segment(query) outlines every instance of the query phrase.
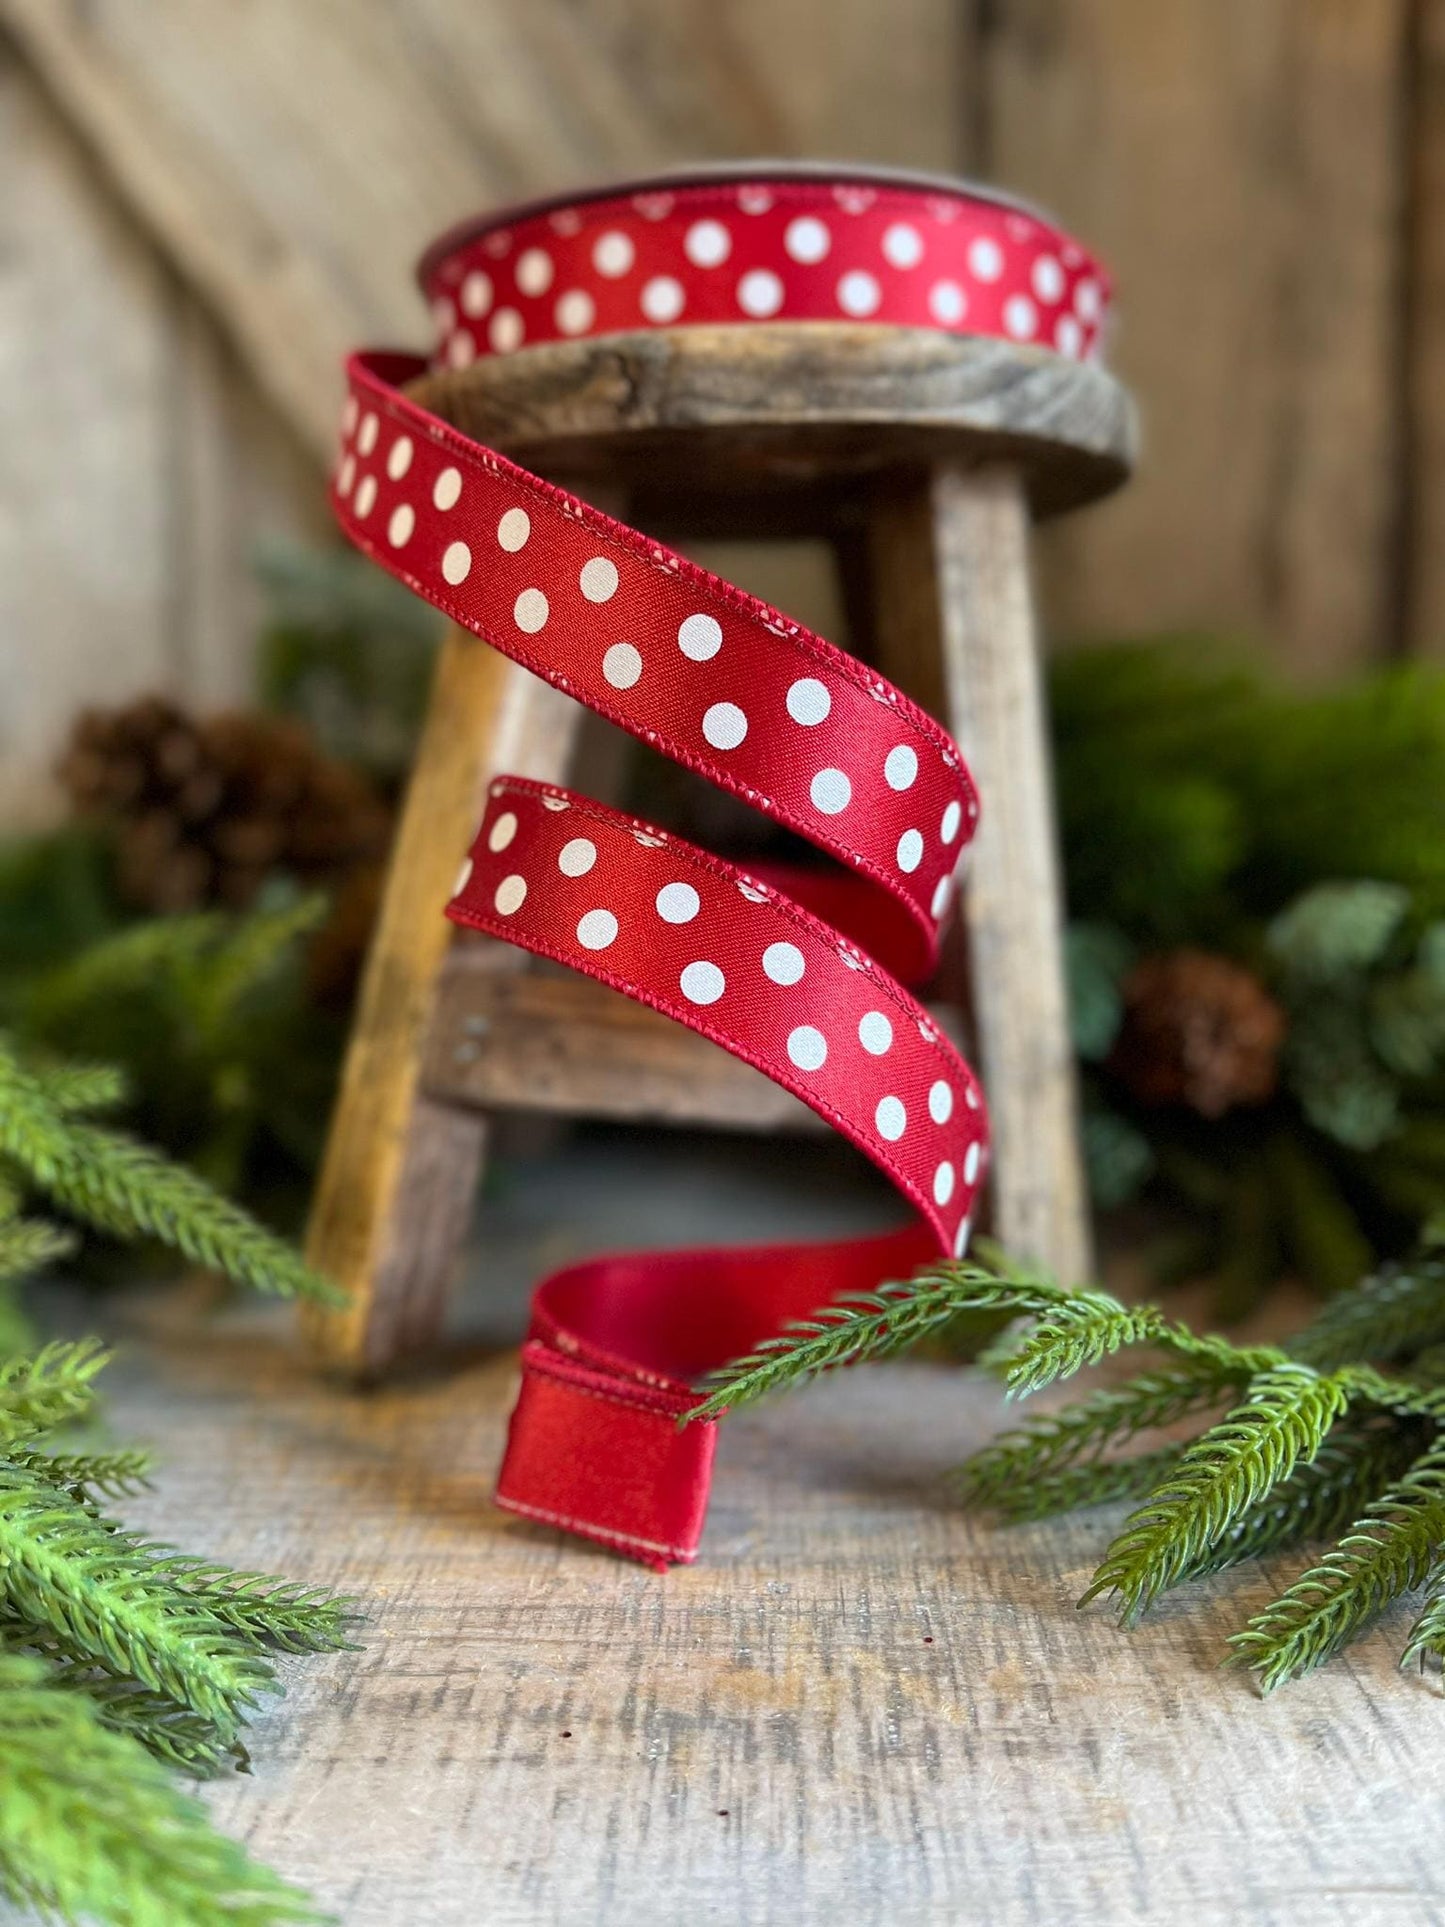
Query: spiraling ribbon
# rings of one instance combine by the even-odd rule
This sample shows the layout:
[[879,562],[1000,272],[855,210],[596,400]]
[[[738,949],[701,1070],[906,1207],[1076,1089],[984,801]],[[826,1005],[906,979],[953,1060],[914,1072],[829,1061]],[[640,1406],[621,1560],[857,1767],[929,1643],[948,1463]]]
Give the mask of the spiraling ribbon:
[[604,1257],[557,1272],[537,1288],[497,1497],[500,1505],[661,1568],[696,1555],[716,1440],[712,1422],[682,1424],[702,1375],[839,1297],[964,1248],[989,1149],[986,1110],[973,1072],[908,989],[933,970],[961,859],[978,823],[978,797],[959,750],[939,725],[878,673],[764,603],[467,437],[407,396],[413,377],[550,342],[690,325],[849,320],[993,336],[1075,360],[1097,355],[1108,290],[1099,266],[1044,218],[976,191],[942,183],[760,172],[743,178],[691,178],[530,207],[456,231],[430,249],[419,270],[440,338],[432,359],[368,352],[352,358],[332,503],[348,538],[417,594],[520,665],[811,842],[836,862],[825,872],[740,869],[662,829],[557,786],[498,775],[447,911],[452,920],[572,967],[700,1032],[795,1094],[865,1153],[917,1211],[903,1231],[852,1243]]

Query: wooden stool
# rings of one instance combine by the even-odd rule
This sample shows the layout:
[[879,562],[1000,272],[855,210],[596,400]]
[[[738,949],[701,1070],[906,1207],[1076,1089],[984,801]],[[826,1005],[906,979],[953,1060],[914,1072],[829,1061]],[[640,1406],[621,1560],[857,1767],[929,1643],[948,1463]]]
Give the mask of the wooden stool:
[[[1099,498],[1126,478],[1134,439],[1126,394],[1104,370],[1036,350],[907,327],[810,322],[681,328],[541,346],[418,382],[417,398],[459,428],[672,543],[707,535],[825,536],[837,546],[853,630],[850,643],[949,727],[970,760],[985,803],[964,899],[979,1061],[994,1124],[993,1226],[1006,1247],[1075,1281],[1088,1275],[1089,1243],[1060,945],[1060,897],[1028,550],[1029,520]],[[435,1337],[469,1223],[491,1112],[510,1109],[767,1130],[817,1124],[808,1108],[703,1038],[593,982],[530,971],[525,953],[486,939],[458,938],[441,914],[494,772],[565,780],[584,711],[471,636],[455,628],[445,637],[364,983],[310,1228],[308,1258],[352,1294],[346,1312],[307,1315],[312,1338],[328,1363],[366,1377]]]

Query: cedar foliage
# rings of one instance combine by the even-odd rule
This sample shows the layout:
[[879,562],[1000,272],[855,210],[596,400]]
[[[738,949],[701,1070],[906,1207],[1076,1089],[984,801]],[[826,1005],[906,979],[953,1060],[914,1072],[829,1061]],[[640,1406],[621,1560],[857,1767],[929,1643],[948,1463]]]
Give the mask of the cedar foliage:
[[[962,1500],[1014,1523],[1129,1499],[1135,1503],[1106,1550],[1082,1602],[1112,1595],[1124,1625],[1131,1625],[1168,1591],[1253,1557],[1331,1541],[1321,1557],[1233,1638],[1230,1653],[1267,1692],[1314,1669],[1347,1645],[1402,1594],[1424,1590],[1403,1658],[1427,1666],[1445,1667],[1445,1252],[1425,1247],[1409,1262],[1388,1266],[1335,1299],[1287,1346],[1241,1346],[1191,1330],[1152,1306],[1126,1306],[1098,1290],[1070,1290],[997,1261],[941,1263],[902,1283],[835,1304],[714,1375],[692,1417],[716,1417],[837,1366],[898,1354],[961,1315],[985,1313],[1008,1328],[984,1358],[1015,1397],[1025,1397],[1135,1345],[1163,1355],[1162,1362],[1006,1430],[961,1467],[953,1482]],[[1186,1419],[1204,1427],[1185,1440],[1157,1438]]]

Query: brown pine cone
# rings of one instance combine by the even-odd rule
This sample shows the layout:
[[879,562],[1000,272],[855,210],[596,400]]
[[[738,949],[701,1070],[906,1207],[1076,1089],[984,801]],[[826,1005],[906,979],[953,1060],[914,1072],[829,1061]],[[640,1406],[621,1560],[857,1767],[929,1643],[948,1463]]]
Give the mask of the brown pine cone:
[[1125,1017],[1108,1066],[1138,1101],[1149,1106],[1185,1105],[1206,1118],[1218,1118],[1234,1107],[1260,1103],[1272,1096],[1278,1086],[1280,1053],[1287,1026],[1285,1012],[1252,972],[1224,957],[1197,950],[1185,949],[1144,959],[1123,984]]
[[365,777],[324,754],[299,721],[263,713],[233,712],[197,722],[168,699],[151,695],[115,711],[87,711],[78,720],[58,771],[78,813],[107,820],[115,828],[119,886],[128,903],[159,914],[216,904],[242,909],[254,899],[268,875],[280,869],[310,882],[327,882],[383,855],[389,836],[389,810]]

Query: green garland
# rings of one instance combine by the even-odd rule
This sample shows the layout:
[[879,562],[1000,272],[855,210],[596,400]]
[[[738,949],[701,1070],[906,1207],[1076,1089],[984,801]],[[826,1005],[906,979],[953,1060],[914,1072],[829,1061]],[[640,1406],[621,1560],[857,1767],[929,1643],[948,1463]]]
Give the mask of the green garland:
[[[1404,1644],[1406,1662],[1445,1663],[1445,1248],[1439,1244],[1341,1294],[1289,1345],[1240,1347],[1219,1336],[1200,1336],[1153,1306],[1126,1306],[1101,1291],[1067,1290],[1038,1275],[975,1263],[940,1264],[913,1279],[836,1305],[718,1373],[695,1417],[715,1417],[840,1365],[898,1354],[966,1316],[1013,1326],[986,1356],[1013,1396],[1028,1396],[1134,1345],[1162,1353],[1166,1362],[1008,1430],[963,1465],[953,1482],[962,1500],[1016,1522],[1124,1500],[1137,1502],[1109,1545],[1082,1602],[1112,1594],[1124,1624],[1132,1624],[1168,1591],[1246,1559],[1322,1540],[1336,1543],[1231,1641],[1234,1660],[1253,1670],[1264,1692],[1305,1674],[1348,1644],[1399,1595],[1424,1589],[1419,1614]],[[1214,1421],[1184,1443],[1169,1440],[1121,1455],[1162,1429],[1211,1413]]]

